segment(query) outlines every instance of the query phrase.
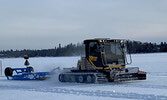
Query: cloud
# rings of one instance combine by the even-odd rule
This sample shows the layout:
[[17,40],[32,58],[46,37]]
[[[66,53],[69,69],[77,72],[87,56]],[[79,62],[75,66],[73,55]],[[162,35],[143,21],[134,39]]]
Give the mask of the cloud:
[[0,25],[0,47],[3,49],[17,49],[28,48],[32,49],[39,48],[51,48],[58,45],[60,43],[63,45],[73,42],[74,43],[81,42],[85,39],[90,38],[121,38],[130,39],[145,40],[154,42],[159,41],[166,41],[167,37],[166,30],[167,24],[167,5],[166,0],[146,0],[148,1],[142,0],[139,1],[135,0],[81,0],[35,0],[23,1],[21,0],[9,1],[0,1],[0,14],[1,12],[0,20],[1,24]]

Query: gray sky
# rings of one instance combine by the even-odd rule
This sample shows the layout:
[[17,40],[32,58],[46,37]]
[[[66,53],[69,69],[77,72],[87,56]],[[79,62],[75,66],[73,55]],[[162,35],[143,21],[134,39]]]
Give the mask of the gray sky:
[[70,43],[74,43],[81,42],[85,39],[94,38],[121,38],[133,40],[153,42],[167,41],[167,0],[0,0],[0,50],[7,49],[33,49],[52,48],[56,46],[60,43],[63,45]]

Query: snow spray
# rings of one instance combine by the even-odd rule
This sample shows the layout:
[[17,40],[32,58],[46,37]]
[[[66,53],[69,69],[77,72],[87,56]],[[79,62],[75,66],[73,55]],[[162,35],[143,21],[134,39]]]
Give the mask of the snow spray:
[[0,59],[0,76],[2,76],[2,61]]

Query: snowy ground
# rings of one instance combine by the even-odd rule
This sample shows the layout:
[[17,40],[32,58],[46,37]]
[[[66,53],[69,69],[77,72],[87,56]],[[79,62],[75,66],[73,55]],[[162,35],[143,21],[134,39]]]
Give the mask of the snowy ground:
[[[124,82],[115,83],[95,84],[90,84],[68,83],[61,83],[57,81],[57,75],[56,75],[50,79],[45,81],[17,81],[7,80],[5,76],[0,76],[0,100],[36,100],[78,100],[120,100],[124,99],[127,100],[131,99],[150,100],[167,100],[167,53],[157,53],[153,54],[138,54],[132,55],[133,61],[133,63],[129,66],[137,66],[142,70],[147,72],[147,80],[138,81]],[[29,60],[32,66],[34,67],[35,71],[49,71],[54,68],[57,67],[62,67],[60,68],[67,67],[65,68],[71,67],[75,67],[77,63],[77,60],[81,57],[57,57],[51,58],[45,57],[47,58],[30,58]],[[3,59],[0,59],[2,61],[3,67],[3,71],[7,66],[16,67],[23,67],[24,59],[22,58],[7,58]]]

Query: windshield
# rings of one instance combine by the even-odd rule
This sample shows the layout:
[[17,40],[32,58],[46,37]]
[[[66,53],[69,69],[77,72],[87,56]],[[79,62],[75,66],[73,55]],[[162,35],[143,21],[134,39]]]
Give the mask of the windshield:
[[119,43],[109,42],[104,44],[105,59],[107,61],[104,61],[108,64],[106,65],[124,65],[125,64],[124,59],[124,55],[123,51],[121,47],[121,44]]

